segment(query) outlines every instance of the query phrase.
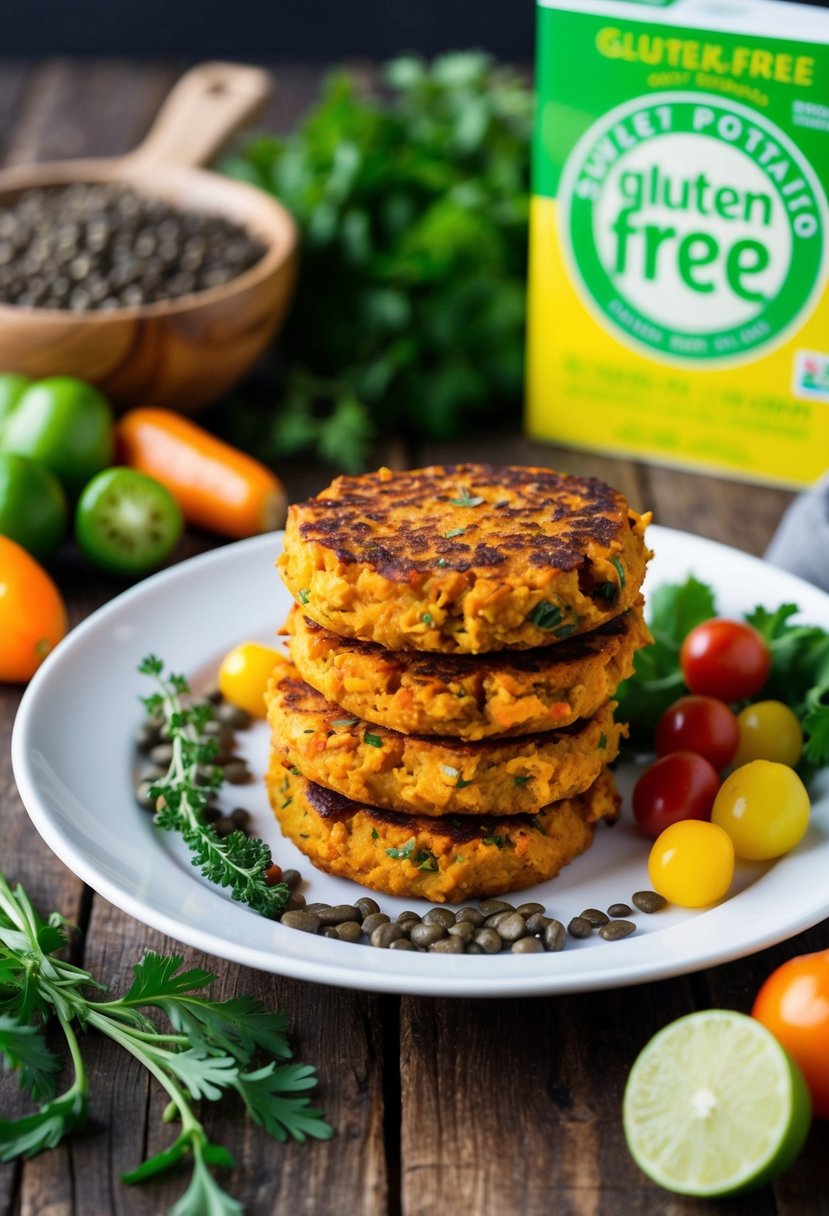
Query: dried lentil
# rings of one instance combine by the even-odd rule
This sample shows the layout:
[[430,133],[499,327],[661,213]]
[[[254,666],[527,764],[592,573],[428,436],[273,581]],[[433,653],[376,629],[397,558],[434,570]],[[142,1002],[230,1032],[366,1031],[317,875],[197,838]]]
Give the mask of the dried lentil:
[[429,947],[429,952],[455,954],[463,953],[465,949],[465,944],[462,939],[455,937],[446,937],[432,943]]
[[336,937],[340,940],[356,943],[360,941],[362,934],[361,924],[356,920],[342,922],[335,926]]
[[143,809],[154,812],[156,809],[156,802],[155,798],[151,796],[150,791],[154,783],[153,782],[144,780],[139,783],[135,791],[136,800]]
[[545,949],[551,952],[557,952],[564,948],[566,941],[566,932],[563,924],[556,919],[552,919],[545,928],[543,934],[543,942]]
[[442,925],[435,923],[426,923],[422,922],[413,926],[409,934],[409,938],[416,946],[428,947],[446,936],[446,929]]
[[386,949],[395,941],[403,938],[403,933],[399,925],[388,922],[377,926],[372,932],[370,936],[370,943],[372,947]]
[[173,759],[173,747],[171,743],[164,742],[154,745],[149,752],[149,759],[156,765],[166,771]]
[[513,905],[506,901],[495,899],[488,899],[480,903],[480,911],[486,917],[498,912],[505,911],[511,912],[515,910]]
[[527,932],[526,921],[517,911],[507,915],[498,927],[498,932],[503,941],[507,943],[513,943],[526,936]]
[[608,941],[613,941],[620,940],[635,932],[636,926],[632,921],[621,919],[613,920],[599,929],[599,936]]
[[450,936],[454,936],[466,941],[471,939],[475,931],[475,927],[468,921],[456,923],[449,927],[447,931]]
[[336,925],[350,921],[361,922],[360,911],[353,905],[337,905],[333,906],[317,905],[313,909],[323,925]]
[[140,752],[146,754],[159,743],[161,739],[159,726],[151,721],[147,721],[138,728],[135,733],[135,745]]
[[238,757],[234,757],[224,765],[224,777],[231,784],[246,784],[252,779],[252,775],[245,761]]
[[283,912],[281,919],[281,923],[287,927],[310,933],[317,933],[321,927],[321,923],[317,916],[305,910],[293,910],[288,912]]
[[476,929],[473,940],[479,944],[485,953],[491,954],[498,953],[501,949],[503,944],[500,935],[493,929],[486,927]]
[[576,916],[571,919],[567,927],[567,931],[572,937],[580,939],[588,938],[591,935],[593,928],[589,921],[580,916]]
[[667,901],[660,895],[654,891],[644,890],[633,894],[631,901],[637,909],[647,914],[651,914],[657,912],[665,907]]
[[544,951],[544,946],[538,938],[533,936],[526,936],[514,941],[511,946],[511,953],[539,953]]

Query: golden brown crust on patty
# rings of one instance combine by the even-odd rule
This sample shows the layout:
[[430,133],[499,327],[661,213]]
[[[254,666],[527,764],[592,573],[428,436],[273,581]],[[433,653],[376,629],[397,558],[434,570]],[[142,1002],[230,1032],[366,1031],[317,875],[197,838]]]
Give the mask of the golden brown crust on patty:
[[318,868],[388,894],[446,902],[502,894],[548,880],[591,844],[597,820],[617,818],[620,801],[611,775],[605,769],[587,792],[544,808],[538,815],[507,818],[433,819],[381,811],[344,798],[286,770],[280,755],[274,750],[266,782],[271,803],[282,830]]
[[319,496],[290,508],[280,569],[288,587],[310,618],[339,635],[375,642],[390,649],[481,653],[506,647],[522,649],[543,646],[592,630],[636,604],[649,553],[643,539],[648,518],[633,513],[622,495],[597,479],[567,476],[548,469],[465,464],[396,472],[385,469],[358,477],[339,477]]
[[301,678],[346,712],[403,733],[450,736],[472,740],[518,735],[560,728],[582,718],[592,717],[632,672],[635,651],[652,640],[642,615],[641,601],[632,611],[619,615],[592,633],[568,639],[551,648],[496,653],[482,658],[408,651],[394,653],[374,644],[342,638],[311,621],[297,605],[289,616],[290,652]]
[[273,745],[288,765],[315,783],[370,805],[428,816],[535,813],[548,804],[581,793],[593,783],[603,766],[615,759],[625,727],[613,721],[614,702],[606,703],[593,717],[557,731],[495,740],[469,741],[404,734],[349,716],[301,680],[288,662],[278,665],[266,694]]

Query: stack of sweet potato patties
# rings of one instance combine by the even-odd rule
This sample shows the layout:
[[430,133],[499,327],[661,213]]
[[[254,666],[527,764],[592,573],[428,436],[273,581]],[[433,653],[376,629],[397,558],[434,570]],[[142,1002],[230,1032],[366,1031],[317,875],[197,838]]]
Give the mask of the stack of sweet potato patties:
[[282,830],[319,868],[381,891],[442,902],[503,893],[549,879],[591,843],[596,821],[616,818],[619,800],[608,766],[616,756],[624,726],[614,721],[613,693],[632,668],[635,651],[650,640],[642,615],[641,585],[649,555],[643,536],[648,519],[632,512],[623,496],[600,481],[532,468],[467,464],[339,478],[316,498],[290,508],[280,569],[296,602],[287,623],[291,659],[275,669],[266,698],[273,742],[267,789]]

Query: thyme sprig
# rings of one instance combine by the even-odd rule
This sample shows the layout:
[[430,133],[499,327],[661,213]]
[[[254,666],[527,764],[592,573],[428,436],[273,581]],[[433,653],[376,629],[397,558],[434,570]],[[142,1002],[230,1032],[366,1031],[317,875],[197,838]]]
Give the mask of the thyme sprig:
[[[212,1142],[192,1106],[195,1100],[220,1101],[230,1089],[239,1093],[252,1120],[280,1141],[330,1138],[333,1131],[303,1093],[316,1085],[315,1071],[305,1064],[281,1063],[293,1055],[285,1033],[285,1016],[268,1011],[253,995],[214,1001],[200,992],[216,978],[200,968],[181,971],[182,958],[147,952],[135,968],[130,990],[114,1000],[89,972],[57,956],[67,944],[66,920],[55,911],[44,921],[21,885],[13,890],[0,873],[0,1052],[7,1068],[17,1073],[20,1087],[41,1105],[32,1113],[11,1121],[0,1118],[0,1162],[34,1155],[55,1145],[87,1122],[90,1082],[76,1030],[101,1032],[140,1062],[164,1089],[171,1100],[163,1118],[180,1120],[180,1132],[171,1144],[122,1177],[125,1183],[139,1183],[189,1158],[194,1172],[188,1187],[171,1211],[171,1216],[237,1216],[242,1207],[218,1184],[209,1166],[233,1167],[234,1160],[226,1148]],[[62,1059],[46,1045],[45,1030],[54,1019],[60,1027],[72,1062],[74,1076],[66,1091],[56,1095]],[[160,1010],[170,1025],[162,1029],[143,1009]]]
[[165,675],[163,661],[153,655],[147,655],[139,666],[139,672],[155,680],[158,691],[141,699],[149,715],[161,715],[172,750],[172,757],[166,774],[151,786],[150,795],[156,802],[155,822],[162,830],[178,832],[193,855],[192,862],[209,881],[229,889],[231,896],[267,917],[277,918],[290,893],[284,883],[269,885],[266,874],[273,863],[269,847],[261,840],[236,831],[222,838],[204,817],[210,794],[222,785],[223,771],[215,762],[217,742],[204,734],[204,727],[213,715],[213,707],[208,702],[186,703],[182,698],[189,694],[189,685],[183,676],[171,673]]

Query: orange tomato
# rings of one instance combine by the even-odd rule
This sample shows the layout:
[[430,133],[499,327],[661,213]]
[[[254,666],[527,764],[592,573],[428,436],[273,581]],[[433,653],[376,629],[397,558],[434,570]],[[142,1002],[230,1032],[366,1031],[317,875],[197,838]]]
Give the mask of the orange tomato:
[[46,656],[67,633],[67,615],[62,597],[50,576],[28,552],[8,537],[0,536],[0,682],[23,683],[28,681]]
[[279,478],[261,462],[219,439],[188,419],[169,410],[145,407],[133,409],[122,417],[116,426],[116,444],[120,461],[161,482],[177,501],[187,522],[218,534],[238,539],[273,530],[284,522],[286,503],[285,490]]
[[797,957],[785,963],[771,974],[760,989],[751,1014],[768,1028],[799,1065],[811,1094],[815,1116],[829,1119],[829,949]]

